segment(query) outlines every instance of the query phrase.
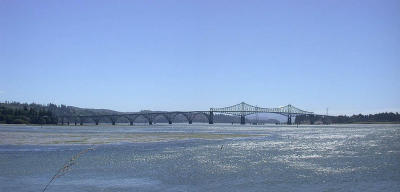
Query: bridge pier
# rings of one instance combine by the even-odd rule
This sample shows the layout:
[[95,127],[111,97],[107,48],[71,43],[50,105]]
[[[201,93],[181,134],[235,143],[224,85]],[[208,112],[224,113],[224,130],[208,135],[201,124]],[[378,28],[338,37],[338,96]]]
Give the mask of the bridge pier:
[[85,120],[85,118],[80,116],[78,116],[77,119],[79,121],[79,125],[82,126]]
[[186,113],[182,113],[186,118],[187,119],[189,124],[192,124],[194,116],[194,114],[190,112]]
[[213,120],[214,116],[213,112],[211,110],[210,112],[209,117],[208,121],[209,119],[209,124],[214,124]]
[[155,117],[154,114],[146,114],[142,116],[144,117],[144,118],[148,120],[149,125],[153,125],[153,121]]
[[310,124],[313,125],[314,124],[316,119],[314,115],[310,115]]
[[67,123],[68,127],[70,124],[69,120]]
[[99,125],[99,123],[100,119],[96,118],[91,118],[95,121],[95,125]]
[[112,125],[116,125],[116,121],[117,121],[119,117],[117,116],[110,116],[109,118],[112,123]]
[[245,115],[241,115],[240,117],[241,121],[240,124],[243,125],[245,124]]
[[132,127],[135,120],[138,116],[136,115],[125,115],[127,116],[123,116],[127,119],[128,119],[130,127],[131,125]]
[[92,117],[92,119],[96,125],[99,125],[100,119],[99,117]]
[[172,120],[175,118],[176,114],[174,113],[166,113],[161,115],[168,121],[168,124],[172,124]]
[[290,125],[292,124],[292,118],[291,120],[292,117],[289,113],[288,115],[288,119],[287,124]]
[[153,115],[149,114],[143,116],[148,120],[148,124],[151,125],[153,124],[153,119],[154,119]]

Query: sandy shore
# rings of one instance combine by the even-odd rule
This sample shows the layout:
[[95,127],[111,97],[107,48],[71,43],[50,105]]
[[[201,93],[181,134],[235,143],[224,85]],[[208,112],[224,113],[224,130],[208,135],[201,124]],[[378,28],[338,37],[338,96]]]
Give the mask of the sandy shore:
[[47,133],[25,132],[0,132],[0,145],[54,145],[61,144],[59,145],[68,144],[100,144],[123,143],[153,142],[157,142],[177,140],[198,139],[222,139],[244,137],[256,136],[257,135],[237,134],[223,134],[201,133],[86,133],[82,134],[74,133]]

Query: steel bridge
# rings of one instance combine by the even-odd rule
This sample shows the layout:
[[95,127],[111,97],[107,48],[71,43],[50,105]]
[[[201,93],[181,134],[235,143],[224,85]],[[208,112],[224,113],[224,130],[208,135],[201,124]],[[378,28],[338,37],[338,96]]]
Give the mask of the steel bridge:
[[90,119],[94,121],[97,126],[103,120],[107,119],[111,121],[112,125],[115,125],[118,119],[123,118],[127,119],[130,123],[131,126],[138,117],[144,117],[148,122],[151,126],[159,115],[163,117],[169,122],[167,123],[172,124],[176,116],[183,115],[187,120],[189,124],[192,124],[193,120],[196,116],[201,115],[208,119],[209,124],[214,124],[214,114],[222,114],[236,116],[240,116],[240,124],[245,124],[246,118],[244,118],[248,115],[260,113],[272,113],[279,114],[283,115],[287,117],[287,124],[292,124],[292,117],[299,115],[312,115],[313,112],[304,111],[291,105],[290,104],[282,107],[272,108],[265,108],[254,106],[243,102],[238,104],[227,107],[219,108],[210,108],[210,110],[204,111],[147,111],[128,113],[124,113],[108,115],[80,115],[60,116],[59,121],[63,126],[66,122],[69,126],[70,122],[77,124],[83,125],[84,122]]

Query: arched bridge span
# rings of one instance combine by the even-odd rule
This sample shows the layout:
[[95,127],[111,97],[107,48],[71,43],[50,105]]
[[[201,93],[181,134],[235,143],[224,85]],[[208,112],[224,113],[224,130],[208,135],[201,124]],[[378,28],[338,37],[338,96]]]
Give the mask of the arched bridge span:
[[248,115],[259,113],[274,113],[283,115],[288,117],[287,123],[290,124],[292,123],[292,117],[299,115],[312,115],[314,112],[309,112],[295,107],[290,104],[282,107],[272,108],[266,108],[250,105],[243,102],[238,104],[227,107],[219,108],[210,108],[210,110],[204,111],[156,111],[158,112],[149,111],[129,113],[124,113],[108,115],[80,115],[60,116],[59,121],[63,126],[65,122],[69,125],[71,122],[77,124],[83,125],[84,122],[90,119],[97,125],[102,121],[106,119],[114,125],[115,125],[118,119],[123,118],[127,119],[130,123],[131,126],[138,117],[142,117],[146,119],[151,126],[154,122],[157,116],[162,116],[167,120],[169,124],[172,124],[176,116],[181,115],[185,117],[189,124],[192,124],[193,120],[196,116],[201,115],[205,116],[208,120],[209,124],[214,124],[214,114],[223,114],[236,116],[240,116],[241,124],[245,124],[246,118],[244,118]]

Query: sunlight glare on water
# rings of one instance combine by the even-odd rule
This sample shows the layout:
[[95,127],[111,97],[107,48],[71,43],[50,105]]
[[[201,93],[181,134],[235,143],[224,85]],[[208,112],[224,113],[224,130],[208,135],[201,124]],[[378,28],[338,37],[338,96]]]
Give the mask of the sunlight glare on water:
[[[97,126],[70,127],[50,126],[41,128],[29,126],[0,126],[0,132],[3,138],[8,135],[25,144],[3,143],[0,147],[0,191],[40,191],[59,168],[75,154],[91,145],[91,143],[57,144],[36,144],[19,137],[19,133],[26,135],[32,134],[44,140],[51,132],[71,137],[76,133],[89,136],[94,142],[102,138],[109,140],[108,144],[95,144],[96,149],[81,156],[69,172],[55,181],[46,191],[255,191],[400,191],[400,125],[364,125],[296,126],[243,126],[194,124],[189,125],[128,126]],[[139,142],[125,142],[134,140],[121,140],[124,134],[159,137],[161,133],[174,135],[166,140],[136,140]],[[216,138],[207,135],[228,135],[229,137],[220,136]],[[233,135],[243,135],[237,138]]]

